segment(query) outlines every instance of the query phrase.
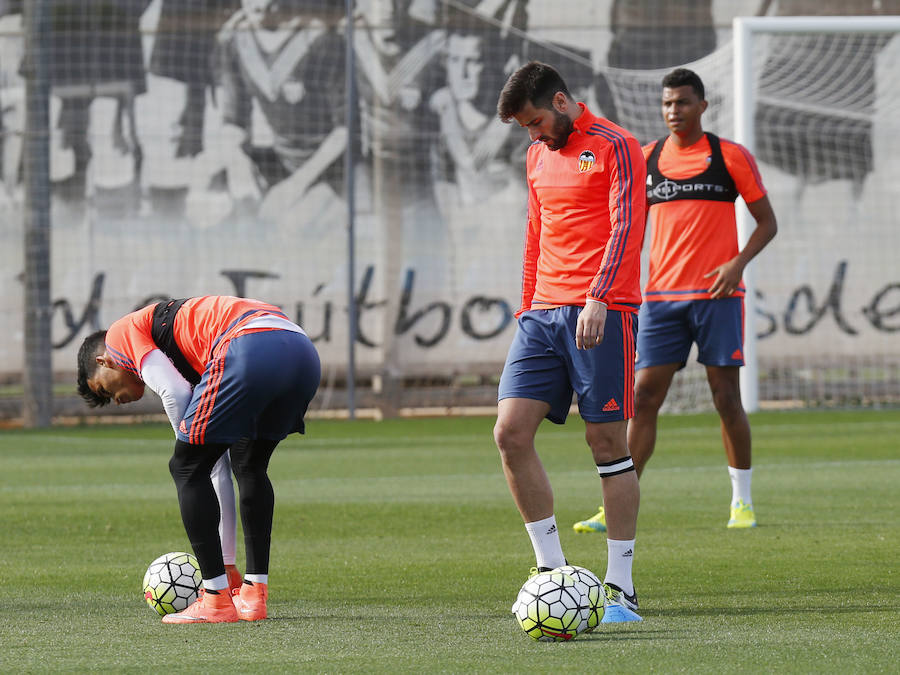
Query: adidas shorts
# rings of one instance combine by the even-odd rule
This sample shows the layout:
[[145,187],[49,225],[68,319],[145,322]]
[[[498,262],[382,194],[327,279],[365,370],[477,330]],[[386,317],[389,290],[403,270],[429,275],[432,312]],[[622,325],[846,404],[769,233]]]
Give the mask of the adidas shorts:
[[319,358],[311,341],[305,334],[282,330],[268,330],[245,333],[232,338],[223,352],[211,360],[194,391],[177,434],[178,439],[191,444],[232,443],[242,438],[280,440],[294,432],[303,433],[306,410],[318,387],[321,370]]
[[573,393],[577,395],[579,413],[584,420],[591,422],[609,422],[625,420],[633,416],[633,399],[635,339],[638,323],[637,314],[610,310],[607,314],[604,339],[600,346],[587,350],[577,350],[575,342],[576,319],[582,308],[578,306],[566,306],[547,310],[532,310],[521,314],[499,383],[498,400],[509,398],[525,398],[545,401],[552,407],[546,417],[557,425],[564,423],[572,403]]
[[744,306],[743,297],[731,297],[715,300],[661,301],[644,302],[640,310],[640,329],[637,340],[637,369],[653,366],[678,363],[684,368],[693,342],[698,345],[698,363],[710,366],[743,366]]

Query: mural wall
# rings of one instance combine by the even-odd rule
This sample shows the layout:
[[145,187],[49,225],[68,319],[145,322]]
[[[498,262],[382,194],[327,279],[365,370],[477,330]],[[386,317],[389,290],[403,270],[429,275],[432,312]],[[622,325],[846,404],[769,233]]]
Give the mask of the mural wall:
[[[357,0],[352,18],[356,97],[345,96],[347,21],[343,2],[307,0],[50,0],[52,30],[44,45],[51,57],[51,180],[54,369],[70,372],[80,337],[155,299],[221,292],[261,298],[280,305],[308,330],[331,368],[346,364],[348,325],[348,212],[354,208],[358,359],[362,370],[415,374],[499,370],[514,328],[525,218],[524,161],[527,133],[496,118],[496,96],[511,71],[532,58],[558,66],[577,98],[647,141],[666,134],[659,108],[659,81],[673,67],[686,64],[702,75],[709,93],[708,131],[732,135],[731,20],[735,15],[900,13],[894,2],[774,2],[607,0]],[[758,160],[782,227],[778,238],[756,264],[761,313],[753,319],[762,359],[838,354],[896,355],[894,332],[900,330],[900,278],[894,258],[899,227],[893,202],[898,128],[887,111],[898,90],[898,39],[889,35],[871,39],[807,37],[759,46]],[[22,133],[24,126],[21,2],[0,1],[0,102],[3,148],[0,157],[0,374],[22,371]],[[354,204],[348,205],[345,154],[351,148],[354,166]],[[358,124],[348,129],[348,107]]]

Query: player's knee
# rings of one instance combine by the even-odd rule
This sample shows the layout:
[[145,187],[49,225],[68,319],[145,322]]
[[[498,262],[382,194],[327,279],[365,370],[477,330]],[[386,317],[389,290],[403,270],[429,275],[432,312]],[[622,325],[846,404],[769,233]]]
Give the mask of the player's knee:
[[266,476],[269,461],[279,441],[263,439],[252,440],[248,439],[243,439],[231,446],[231,455],[232,471],[240,484],[241,479]]
[[495,443],[500,453],[504,460],[511,459],[517,456],[525,449],[530,446],[531,442],[527,435],[512,425],[498,420],[494,427],[493,433]]
[[511,447],[514,443],[515,432],[512,428],[498,419],[493,428],[493,435],[494,441],[501,453],[503,453],[505,449]]
[[661,391],[654,388],[637,385],[634,391],[634,402],[636,414],[649,413],[657,413],[663,405],[666,394],[665,390]]
[[169,469],[175,483],[179,487],[199,478],[208,480],[213,467],[228,446],[220,445],[194,445],[176,440],[175,449],[169,463]]
[[233,465],[233,472],[237,481],[239,486],[250,480],[261,479],[267,476],[267,471],[266,467],[257,465],[249,462],[241,462]]
[[594,460],[598,464],[621,458],[628,455],[627,446],[627,421],[604,423],[587,423],[585,429],[585,440],[591,450]]
[[727,387],[714,387],[712,390],[712,396],[714,405],[719,414],[724,418],[731,418],[744,414],[742,402],[739,388]]

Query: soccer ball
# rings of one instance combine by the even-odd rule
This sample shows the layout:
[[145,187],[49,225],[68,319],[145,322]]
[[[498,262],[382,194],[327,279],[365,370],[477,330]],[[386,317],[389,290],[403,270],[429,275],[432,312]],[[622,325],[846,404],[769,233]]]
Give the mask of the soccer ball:
[[599,624],[603,617],[604,611],[604,593],[602,584],[596,575],[586,568],[574,565],[565,565],[552,571],[563,573],[573,578],[577,584],[581,584],[583,596],[587,602],[587,614],[584,624],[578,628],[578,633],[593,631]]
[[149,566],[143,578],[143,592],[146,603],[160,615],[164,615],[182,611],[195,601],[202,582],[202,578],[198,562],[194,555],[183,552],[171,552],[157,558]]
[[540,573],[527,580],[520,590],[513,608],[513,612],[524,632],[535,640],[553,642],[570,640],[574,638],[583,622],[587,622],[588,612],[586,601],[582,595],[582,590],[570,575],[555,571]]

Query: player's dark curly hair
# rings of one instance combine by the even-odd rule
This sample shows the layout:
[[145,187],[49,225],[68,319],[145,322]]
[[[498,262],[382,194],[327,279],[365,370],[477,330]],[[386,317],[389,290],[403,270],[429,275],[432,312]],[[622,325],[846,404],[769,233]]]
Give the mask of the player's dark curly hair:
[[504,122],[509,122],[529,101],[535,108],[552,109],[552,100],[557,92],[561,92],[571,99],[571,95],[561,75],[552,66],[536,61],[531,61],[518,69],[509,77],[500,94],[497,106],[497,112],[500,119]]
[[665,76],[662,81],[662,87],[667,88],[675,88],[685,86],[691,86],[701,101],[705,100],[705,89],[702,80],[694,71],[684,68],[676,68]]
[[87,382],[89,378],[93,377],[98,367],[96,357],[105,351],[105,338],[108,331],[100,330],[87,336],[79,349],[77,360],[77,391],[90,407],[101,407],[110,403],[111,399],[100,395],[91,390]]

